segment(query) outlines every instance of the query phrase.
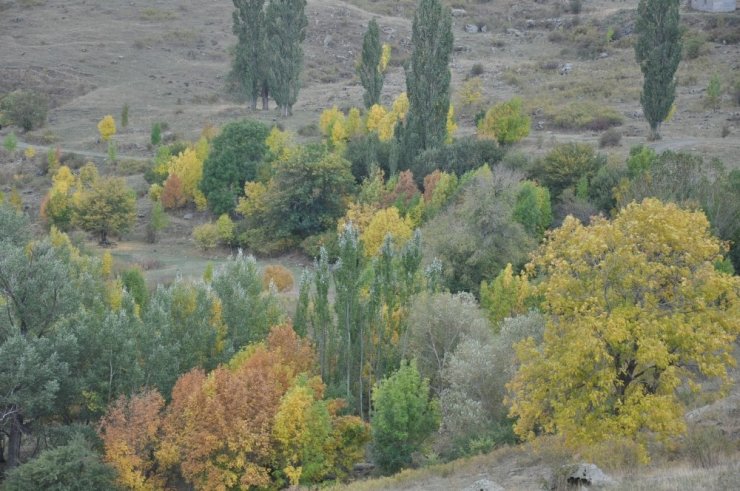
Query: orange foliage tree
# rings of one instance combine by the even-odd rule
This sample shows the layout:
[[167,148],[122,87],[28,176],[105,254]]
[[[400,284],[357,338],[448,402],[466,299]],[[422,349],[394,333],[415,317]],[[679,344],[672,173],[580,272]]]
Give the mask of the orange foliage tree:
[[[112,407],[102,426],[107,460],[119,470],[122,485],[152,482],[166,490],[167,480],[153,472],[153,468],[162,474],[177,469],[182,477],[200,491],[258,487],[269,487],[318,482],[330,475],[343,477],[355,461],[362,459],[362,448],[369,438],[368,428],[359,418],[336,415],[343,402],[323,400],[324,385],[316,374],[315,352],[309,342],[299,337],[289,325],[274,327],[265,342],[249,346],[233,357],[229,364],[207,374],[198,368],[180,377],[173,390],[171,402],[160,419],[154,418],[146,407],[139,408],[143,414],[122,418],[118,406]],[[127,403],[117,403],[134,413],[136,398]],[[154,437],[130,435],[133,421],[134,430]],[[152,421],[149,426],[135,425],[140,421]],[[138,445],[129,444],[129,440],[145,442]]]

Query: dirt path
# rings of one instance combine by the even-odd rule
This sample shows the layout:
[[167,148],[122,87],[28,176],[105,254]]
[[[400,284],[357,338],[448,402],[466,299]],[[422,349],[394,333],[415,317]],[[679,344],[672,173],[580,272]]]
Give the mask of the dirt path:
[[[74,154],[101,161],[95,163],[104,163],[108,158],[108,153],[95,152],[83,150],[77,150],[66,147],[58,146],[59,150],[63,153]],[[27,148],[32,147],[38,151],[45,152],[57,148],[57,146],[34,145],[19,140],[17,143],[17,149],[24,150]],[[124,155],[118,154],[117,158],[120,160],[125,160],[146,161],[148,158],[138,156]]]

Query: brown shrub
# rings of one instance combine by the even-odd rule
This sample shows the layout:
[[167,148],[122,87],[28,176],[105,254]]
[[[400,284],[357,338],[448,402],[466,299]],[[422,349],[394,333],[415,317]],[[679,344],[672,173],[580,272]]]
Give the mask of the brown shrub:
[[269,265],[264,268],[263,275],[263,287],[268,290],[270,283],[273,283],[276,289],[280,292],[291,290],[294,284],[294,279],[292,274],[286,267],[279,265]]
[[182,181],[176,174],[172,174],[167,179],[164,184],[161,194],[161,200],[162,204],[165,209],[175,209],[184,206],[187,201],[184,192]]

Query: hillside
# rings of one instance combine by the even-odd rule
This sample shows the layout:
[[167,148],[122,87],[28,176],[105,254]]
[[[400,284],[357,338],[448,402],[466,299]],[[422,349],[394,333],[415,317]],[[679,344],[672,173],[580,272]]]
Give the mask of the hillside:
[[[569,214],[607,224],[630,198],[655,196],[638,186],[644,180],[657,182],[659,153],[684,150],[697,158],[687,164],[686,178],[666,201],[677,201],[688,216],[704,207],[709,219],[690,215],[707,230],[706,245],[687,261],[706,254],[703,266],[718,276],[734,270],[718,256],[724,246],[710,236],[726,232],[737,237],[738,196],[734,170],[740,170],[740,13],[706,14],[680,7],[685,53],[678,70],[675,110],[661,128],[662,140],[652,141],[639,101],[643,77],[634,57],[636,0],[457,0],[444,2],[452,8],[453,40],[451,97],[460,137],[476,136],[476,118],[492,105],[519,97],[532,129],[524,139],[510,146],[490,141],[487,148],[503,162],[501,175],[453,161],[463,168],[425,176],[324,172],[337,179],[337,187],[327,178],[304,194],[335,199],[315,208],[290,202],[283,210],[298,213],[323,213],[334,205],[306,232],[301,219],[285,220],[298,226],[284,235],[269,227],[282,220],[263,210],[296,197],[289,192],[303,188],[302,157],[326,170],[355,164],[332,142],[318,151],[309,144],[322,142],[321,113],[335,106],[345,113],[362,105],[363,89],[354,71],[369,20],[377,19],[381,41],[393,47],[381,99],[388,108],[406,89],[404,65],[411,57],[412,21],[417,0],[307,0],[307,22],[302,86],[292,117],[282,118],[271,99],[270,111],[254,111],[235,93],[228,78],[235,36],[232,34],[232,0],[0,0],[0,98],[20,88],[45,94],[51,103],[46,126],[25,132],[19,128],[0,127],[0,143],[14,132],[18,141],[16,150],[0,149],[0,193],[16,197],[38,238],[45,235],[51,223],[42,211],[57,184],[47,161],[68,166],[70,185],[62,183],[69,210],[78,205],[72,190],[85,191],[80,171],[90,161],[103,178],[121,177],[131,190],[133,227],[102,246],[92,233],[81,231],[68,217],[68,235],[51,233],[76,276],[66,285],[93,285],[80,313],[70,308],[58,322],[71,329],[73,315],[88,315],[75,329],[108,337],[128,352],[97,371],[83,363],[70,369],[88,370],[86,376],[97,383],[93,392],[78,384],[66,395],[63,418],[45,414],[44,425],[86,418],[85,423],[100,420],[122,396],[144,397],[143,388],[159,382],[163,398],[146,407],[155,407],[162,429],[168,403],[187,417],[198,412],[173,403],[170,392],[182,379],[201,390],[205,401],[216,391],[204,373],[217,372],[227,397],[253,372],[267,380],[279,370],[268,369],[261,355],[276,365],[297,364],[264,406],[277,414],[288,395],[321,415],[330,434],[334,425],[354,434],[344,442],[357,459],[371,460],[369,425],[352,415],[369,416],[376,386],[414,348],[403,330],[411,324],[413,303],[424,295],[439,295],[464,314],[450,321],[459,330],[451,347],[470,334],[474,325],[490,325],[489,332],[480,337],[492,345],[502,339],[511,364],[500,369],[501,380],[514,374],[513,344],[505,345],[499,325],[523,317],[545,330],[544,316],[537,316],[525,284],[505,315],[495,316],[483,297],[514,263],[513,275],[542,252],[547,231],[555,230]],[[642,466],[637,450],[627,445],[603,449],[593,460],[618,481],[613,490],[722,490],[740,487],[740,368],[730,368],[730,381],[723,399],[710,405],[702,393],[678,383],[673,388],[688,411],[689,435],[667,446],[651,440],[646,445],[653,462]],[[386,478],[377,469],[362,476],[347,469],[352,481],[335,489],[361,490],[536,490],[563,484],[558,473],[566,465],[586,460],[553,436],[518,445],[506,413],[496,413],[509,427],[492,436],[458,445],[451,437],[414,453],[411,468]],[[246,118],[265,124],[252,195],[237,189],[241,199],[236,209],[213,213],[193,196],[166,210],[168,224],[155,241],[149,228],[173,160],[202,143],[209,155],[217,129]],[[380,251],[357,259],[351,300],[368,310],[360,330],[357,394],[350,394],[351,354],[336,354],[345,347],[317,337],[319,325],[343,340],[341,255],[347,242],[366,245],[372,220],[389,209],[396,214],[379,218],[375,250],[387,252],[387,265],[379,260]],[[537,167],[566,143],[578,143],[590,153],[581,175],[547,191],[546,172]],[[189,357],[182,367],[174,351],[148,349],[150,328],[162,322],[173,346],[190,336],[180,322],[205,339],[202,346],[182,348]],[[115,134],[118,157],[111,159],[97,128],[102,117],[112,114],[117,122],[124,106],[128,107],[129,125]],[[210,248],[193,238],[198,227],[214,224],[219,215],[232,222],[229,239],[214,239]],[[655,150],[643,175],[626,165],[631,148],[641,144]],[[446,260],[463,271],[445,278],[429,251],[448,253]],[[519,207],[526,185],[540,219],[522,218]],[[133,299],[133,291],[122,275],[139,271],[144,300]],[[710,107],[707,91],[713,76],[722,84],[717,105]],[[287,487],[294,462],[267,477]],[[153,184],[159,150],[178,149],[166,155],[161,180]],[[272,126],[291,144],[262,145]],[[279,288],[264,272],[267,266],[279,267],[286,284]],[[238,327],[258,308],[259,333]],[[404,236],[396,248],[380,249],[387,232]],[[264,242],[257,259],[243,259],[241,249]],[[140,386],[127,386],[127,366],[139,363],[147,367],[131,376]],[[330,382],[326,372],[340,371],[342,356],[347,356],[346,393],[343,372]],[[162,145],[152,144],[152,128],[155,123],[164,126]],[[121,332],[101,335],[120,311]],[[213,431],[209,443],[225,441],[226,423]],[[597,170],[611,171],[591,196],[589,187],[597,179]],[[362,228],[353,242],[343,224],[357,222]],[[166,478],[158,475],[157,462],[149,472],[164,483],[179,471],[168,469]],[[305,307],[302,332],[288,327]],[[96,356],[103,352],[92,334],[86,346]],[[698,375],[702,364],[693,360],[681,369]],[[437,315],[417,306],[415,322]],[[265,422],[260,430],[264,441],[277,438]],[[281,351],[280,342],[300,353],[297,361]],[[324,263],[315,259],[321,245],[331,250]],[[29,435],[22,452],[36,457]],[[275,347],[264,344],[269,332],[277,332]],[[229,281],[250,281],[243,289],[231,288]],[[263,388],[251,385],[241,403]],[[480,454],[443,463],[449,455]],[[724,298],[707,303],[718,310],[724,308]],[[387,291],[377,288],[381,281],[396,282]],[[175,487],[193,477],[177,474]],[[215,268],[222,291],[211,285]],[[431,232],[416,242],[415,229]],[[505,380],[497,387],[502,408]],[[739,342],[727,357],[738,360]],[[334,397],[348,399],[346,413]],[[236,420],[225,409],[220,422]],[[685,245],[667,232],[673,247]],[[25,259],[14,242],[18,265]],[[5,465],[2,452],[10,447],[0,445],[0,467]],[[0,287],[0,307],[9,304]],[[249,458],[234,460],[248,470]],[[0,349],[6,338],[0,321]],[[147,370],[162,370],[161,381]],[[467,138],[485,148],[485,139]],[[708,166],[716,158],[725,169]],[[292,408],[294,418],[309,413]],[[327,362],[322,349],[337,357]],[[326,468],[321,478],[336,479]],[[438,358],[438,372],[448,365]],[[704,389],[718,389],[713,379]],[[310,278],[305,291],[301,288],[303,278]],[[433,188],[442,189],[438,203]],[[147,306],[150,297],[162,303]],[[320,280],[326,288],[320,299]]]

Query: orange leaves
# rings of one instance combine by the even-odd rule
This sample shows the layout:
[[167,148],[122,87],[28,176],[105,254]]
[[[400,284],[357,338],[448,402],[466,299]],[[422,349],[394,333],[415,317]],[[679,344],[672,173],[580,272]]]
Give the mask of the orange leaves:
[[274,327],[264,343],[250,346],[236,356],[228,366],[221,366],[206,375],[201,369],[195,369],[180,377],[172,391],[172,401],[164,412],[164,401],[158,393],[152,392],[117,401],[109,410],[101,426],[107,460],[118,469],[121,484],[130,489],[167,489],[167,478],[174,471],[200,491],[273,486],[302,482],[317,482],[330,475],[341,475],[362,457],[362,448],[369,438],[366,424],[355,418],[337,417],[335,412],[343,406],[337,401],[323,401],[324,385],[315,374],[315,354],[309,342],[299,337],[289,325]]

